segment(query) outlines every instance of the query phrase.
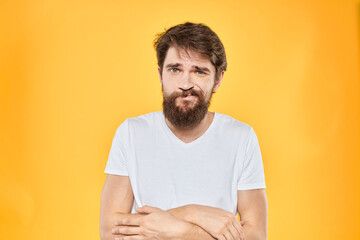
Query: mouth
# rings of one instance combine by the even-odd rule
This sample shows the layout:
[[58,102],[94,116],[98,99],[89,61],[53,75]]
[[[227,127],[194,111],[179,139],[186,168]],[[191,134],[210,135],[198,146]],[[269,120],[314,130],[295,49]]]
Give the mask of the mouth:
[[194,99],[197,97],[193,95],[187,95],[185,96],[181,96],[182,99],[189,100]]
[[180,97],[185,98],[192,98],[196,97],[196,96],[189,93],[190,94],[185,95],[181,95]]

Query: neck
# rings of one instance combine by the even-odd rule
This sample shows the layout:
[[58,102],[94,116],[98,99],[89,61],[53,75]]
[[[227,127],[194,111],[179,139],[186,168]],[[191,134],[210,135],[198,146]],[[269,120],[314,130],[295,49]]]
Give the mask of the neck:
[[204,134],[211,124],[213,120],[214,116],[214,112],[212,112],[208,111],[205,116],[198,125],[194,126],[190,128],[178,128],[171,124],[171,122],[166,118],[165,117],[165,121],[168,126],[173,133],[181,140],[185,142],[190,142],[198,138]]

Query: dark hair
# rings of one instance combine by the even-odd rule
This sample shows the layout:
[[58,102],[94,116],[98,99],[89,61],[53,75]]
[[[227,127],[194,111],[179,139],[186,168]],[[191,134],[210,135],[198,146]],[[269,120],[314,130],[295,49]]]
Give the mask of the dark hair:
[[226,71],[227,65],[225,50],[223,45],[216,33],[212,31],[209,27],[201,23],[197,24],[189,22],[185,22],[185,23],[174,26],[163,32],[156,35],[154,42],[154,47],[157,53],[158,66],[159,66],[162,74],[164,61],[168,50],[170,46],[172,46],[186,50],[193,50],[201,54],[208,56],[211,62],[214,66],[216,70],[215,79],[218,79],[222,71]]

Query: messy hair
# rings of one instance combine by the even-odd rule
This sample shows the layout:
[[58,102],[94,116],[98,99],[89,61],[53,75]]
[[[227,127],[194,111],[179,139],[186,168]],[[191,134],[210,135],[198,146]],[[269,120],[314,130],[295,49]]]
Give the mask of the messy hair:
[[197,51],[197,53],[202,54],[208,56],[211,62],[214,66],[216,70],[215,79],[218,79],[222,71],[226,71],[227,65],[225,50],[223,45],[216,33],[212,31],[209,27],[205,25],[200,23],[198,24],[189,22],[185,22],[185,23],[174,26],[161,33],[157,34],[154,43],[154,47],[156,51],[157,55],[158,65],[160,68],[160,72],[162,73],[164,61],[168,50],[171,46],[173,46],[180,49]]

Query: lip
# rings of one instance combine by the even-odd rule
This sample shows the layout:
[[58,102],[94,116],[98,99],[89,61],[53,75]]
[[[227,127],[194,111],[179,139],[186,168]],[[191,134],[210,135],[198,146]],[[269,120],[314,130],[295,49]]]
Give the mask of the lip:
[[183,97],[185,96],[180,96],[184,99],[191,99],[197,97],[193,95],[186,95],[188,96]]

